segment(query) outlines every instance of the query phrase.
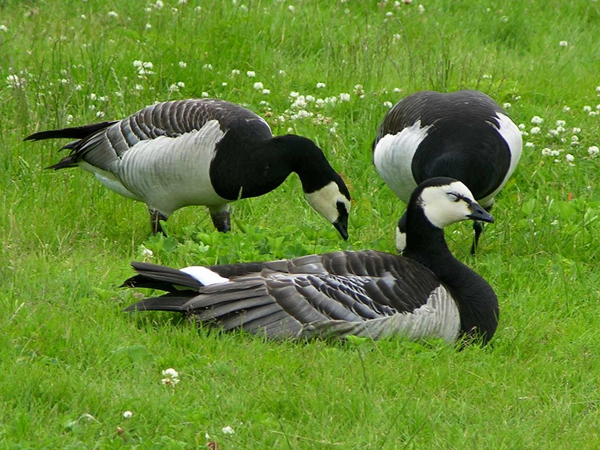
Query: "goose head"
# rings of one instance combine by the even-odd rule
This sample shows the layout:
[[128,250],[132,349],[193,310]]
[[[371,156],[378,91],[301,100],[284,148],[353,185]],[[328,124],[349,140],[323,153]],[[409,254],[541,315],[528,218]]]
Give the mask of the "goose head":
[[425,181],[419,185],[412,195],[411,202],[419,207],[428,221],[432,225],[437,228],[443,228],[453,223],[465,220],[474,220],[493,223],[494,219],[475,199],[473,195],[466,185],[459,181],[451,178],[441,177],[436,177]]
[[348,240],[348,219],[351,206],[351,200],[349,192],[345,184],[339,175],[336,172],[333,180],[321,188],[309,193],[305,191],[305,197],[310,206],[332,224],[340,234],[344,240]]

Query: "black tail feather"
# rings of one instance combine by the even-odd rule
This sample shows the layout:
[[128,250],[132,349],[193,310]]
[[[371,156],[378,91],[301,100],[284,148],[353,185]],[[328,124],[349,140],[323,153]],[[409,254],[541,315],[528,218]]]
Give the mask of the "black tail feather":
[[170,292],[180,291],[182,287],[192,288],[196,292],[202,285],[198,280],[186,273],[179,270],[168,267],[148,263],[138,262],[132,262],[132,266],[138,274],[130,278],[123,283],[122,287],[129,287],[148,288],[162,290]]
[[179,312],[183,313],[187,311],[182,306],[187,303],[194,294],[190,292],[190,296],[187,296],[179,294],[167,294],[162,296],[149,298],[144,299],[137,303],[127,307],[123,311],[127,312],[136,311],[160,311]]
[[54,130],[41,131],[28,136],[23,140],[28,141],[35,141],[61,138],[80,139],[84,139],[91,135],[116,123],[116,121],[109,121],[105,122],[69,128]]

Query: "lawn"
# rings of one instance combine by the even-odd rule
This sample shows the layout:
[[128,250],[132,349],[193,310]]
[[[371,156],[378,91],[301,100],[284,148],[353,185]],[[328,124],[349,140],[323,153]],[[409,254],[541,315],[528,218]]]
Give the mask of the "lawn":
[[[557,1],[428,0],[408,2],[348,0],[165,0],[161,1],[4,0],[0,2],[0,366],[0,449],[66,448],[212,449],[587,448],[600,448],[600,274],[599,270],[600,162],[600,2],[595,0]],[[487,279],[497,292],[501,309],[500,326],[489,347],[460,350],[436,340],[416,344],[400,340],[296,343],[270,342],[252,336],[201,329],[170,313],[126,314],[121,311],[142,294],[118,287],[133,272],[128,263],[136,259],[177,266],[277,259],[341,249],[394,251],[394,228],[404,208],[378,176],[372,164],[371,144],[378,126],[389,107],[408,93],[423,90],[479,89],[494,98],[523,130],[524,152],[514,177],[496,199],[494,224],[486,226],[476,257],[469,254],[473,228],[467,222],[451,226],[445,233],[455,255]],[[266,118],[275,134],[295,133],[314,139],[347,182],[353,198],[348,242],[306,204],[295,174],[272,194],[232,204],[233,232],[224,235],[214,231],[206,208],[190,207],[176,212],[166,224],[169,237],[151,236],[146,207],[109,191],[82,170],[45,171],[59,159],[60,142],[26,143],[22,138],[36,131],[122,118],[156,101],[210,96],[241,104]],[[168,367],[177,370],[179,383],[163,383]]]

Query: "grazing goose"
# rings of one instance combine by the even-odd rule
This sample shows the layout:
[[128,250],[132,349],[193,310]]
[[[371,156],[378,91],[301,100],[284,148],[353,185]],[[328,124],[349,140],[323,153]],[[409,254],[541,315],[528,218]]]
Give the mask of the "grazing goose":
[[159,297],[147,298],[129,307],[125,310],[158,310],[179,312],[194,316],[198,322],[217,324],[226,330],[239,329],[273,338],[343,337],[350,335],[378,338],[400,334],[412,340],[436,336],[452,343],[461,337],[480,339],[484,344],[491,339],[496,330],[499,314],[497,298],[491,286],[475,272],[454,258],[446,244],[442,228],[448,224],[467,219],[492,222],[493,218],[476,201],[463,183],[450,178],[433,178],[419,185],[411,197],[407,212],[407,245],[403,256],[375,251],[342,251],[278,261],[190,267],[179,270],[153,264],[134,262],[133,267],[139,274],[125,281],[124,286],[157,289],[169,292]]
[[[520,131],[499,105],[486,95],[477,91],[465,90],[451,93],[424,91],[407,96],[390,109],[379,128],[373,146],[374,165],[384,181],[401,200],[407,203],[414,188],[428,178],[443,176],[460,180],[469,188],[478,202],[489,212],[493,206],[494,198],[506,183],[515,169],[522,153],[522,139]],[[396,246],[401,253],[406,245],[406,220],[404,215],[398,223]],[[474,221],[475,236],[471,252],[475,252],[483,226],[480,221]]]
[[241,106],[224,101],[211,99],[199,99],[159,103],[145,108],[125,119],[71,128],[39,132],[25,138],[32,141],[57,138],[78,139],[62,147],[70,150],[70,154],[49,168],[58,169],[78,166],[93,173],[105,186],[121,195],[144,202],[148,205],[154,232],[163,232],[159,220],[165,220],[177,209],[191,205],[208,205],[213,223],[219,231],[225,232],[230,229],[229,203],[238,199],[260,196],[274,190],[294,171],[299,175],[307,201],[314,209],[332,223],[344,239],[348,237],[347,226],[350,203],[350,194],[343,180],[331,167],[320,149],[309,139],[295,135],[273,136],[267,123],[259,116]]

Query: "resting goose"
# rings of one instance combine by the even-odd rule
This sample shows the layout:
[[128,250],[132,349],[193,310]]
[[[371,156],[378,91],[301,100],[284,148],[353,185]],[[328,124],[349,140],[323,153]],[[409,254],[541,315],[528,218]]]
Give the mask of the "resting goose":
[[294,171],[299,175],[306,199],[314,209],[332,223],[344,239],[348,237],[347,226],[350,203],[350,194],[344,182],[329,164],[320,148],[307,138],[294,135],[273,137],[269,126],[261,117],[238,105],[216,99],[200,99],[158,103],[145,108],[125,119],[57,130],[38,132],[25,138],[33,141],[58,138],[77,139],[63,147],[70,150],[70,154],[48,168],[59,169],[78,166],[93,173],[105,186],[123,196],[144,202],[148,205],[154,232],[162,232],[160,220],[165,220],[177,209],[191,205],[208,205],[213,223],[218,230],[224,232],[230,229],[229,203],[238,199],[260,196],[274,190]]
[[[390,109],[380,126],[373,144],[373,154],[375,167],[385,182],[400,199],[407,203],[414,188],[425,179],[439,176],[450,177],[460,180],[469,188],[478,202],[489,212],[493,206],[494,198],[507,182],[515,169],[522,153],[522,137],[520,131],[500,106],[485,94],[470,89],[451,93],[424,91],[407,96]],[[406,245],[405,215],[398,222],[396,246],[401,253]],[[471,252],[475,252],[483,226],[479,221],[474,221],[475,236]]]
[[463,183],[450,178],[433,178],[419,185],[412,195],[407,211],[407,245],[403,256],[375,251],[342,251],[278,261],[190,267],[179,270],[153,264],[134,262],[133,267],[139,274],[125,281],[124,286],[157,289],[168,292],[160,297],[148,298],[128,307],[125,311],[144,310],[159,310],[185,313],[202,322],[219,325],[226,330],[239,329],[273,338],[344,337],[350,335],[378,338],[400,335],[413,340],[437,336],[451,343],[462,337],[480,339],[485,344],[494,336],[499,315],[497,298],[491,286],[480,276],[453,257],[444,240],[443,226],[466,219],[492,222],[493,218],[476,201]]

